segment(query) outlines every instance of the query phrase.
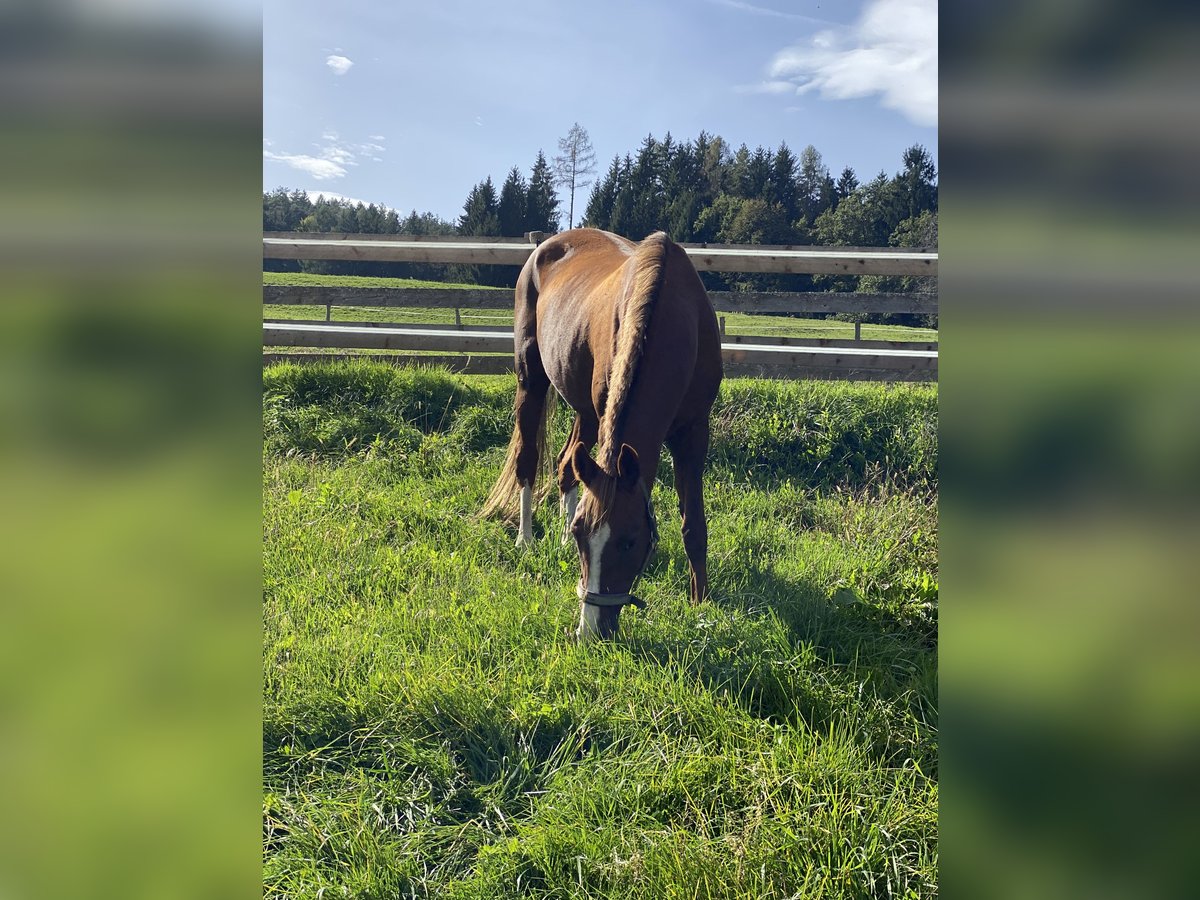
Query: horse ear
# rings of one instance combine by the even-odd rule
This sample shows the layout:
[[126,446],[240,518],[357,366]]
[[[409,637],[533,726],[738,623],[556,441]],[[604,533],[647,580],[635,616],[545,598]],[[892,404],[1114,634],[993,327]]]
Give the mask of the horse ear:
[[598,465],[591,459],[583,442],[577,442],[572,449],[570,460],[573,472],[578,480],[589,487],[594,483],[599,473]]
[[636,451],[629,444],[622,444],[617,463],[617,476],[621,487],[630,491],[638,482],[640,475],[640,463]]

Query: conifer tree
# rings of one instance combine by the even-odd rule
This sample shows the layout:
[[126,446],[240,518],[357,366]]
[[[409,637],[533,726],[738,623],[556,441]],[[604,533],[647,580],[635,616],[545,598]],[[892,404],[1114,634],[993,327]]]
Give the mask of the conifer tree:
[[458,222],[458,232],[463,235],[498,236],[500,232],[497,210],[498,206],[495,189],[489,175],[484,181],[473,187],[464,205],[464,211]]
[[541,231],[549,234],[556,233],[560,226],[557,212],[558,202],[554,189],[553,175],[543,152],[539,151],[531,173],[527,197],[527,206],[524,231]]
[[523,177],[517,167],[512,167],[501,189],[497,211],[500,234],[507,237],[519,237],[525,233],[525,223],[528,188]]
[[614,206],[620,186],[621,169],[619,156],[615,156],[604,177],[595,184],[586,208],[582,225],[610,230]]

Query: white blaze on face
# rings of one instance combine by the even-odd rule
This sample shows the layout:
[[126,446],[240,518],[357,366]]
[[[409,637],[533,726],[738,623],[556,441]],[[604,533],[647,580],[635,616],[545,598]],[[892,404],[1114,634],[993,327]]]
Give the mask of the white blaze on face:
[[[588,566],[586,589],[589,593],[600,593],[601,560],[603,553],[611,533],[611,529],[609,523],[604,523],[588,538],[588,552],[587,556]],[[587,603],[581,603],[580,622],[576,633],[577,639],[585,640],[599,637],[601,608]]]
[[520,497],[520,529],[516,544],[520,546],[533,541],[532,518],[532,489],[530,485],[522,486]]
[[601,559],[611,533],[611,529],[609,523],[604,523],[588,538],[588,569],[587,590],[591,593],[600,593]]

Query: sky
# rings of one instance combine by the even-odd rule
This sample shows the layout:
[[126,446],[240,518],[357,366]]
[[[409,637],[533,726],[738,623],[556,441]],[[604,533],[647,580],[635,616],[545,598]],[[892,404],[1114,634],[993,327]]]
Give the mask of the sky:
[[[263,189],[282,186],[457,219],[471,187],[490,175],[498,188],[514,165],[527,177],[540,148],[551,160],[561,139],[576,121],[590,133],[600,176],[615,155],[634,154],[647,135],[691,141],[704,129],[735,147],[816,147],[835,178],[848,165],[865,181],[880,172],[898,172],[905,148],[921,143],[937,158],[937,0],[612,0],[583,2],[351,0],[265,0],[263,7]],[[587,201],[587,189],[576,197],[576,214]]]

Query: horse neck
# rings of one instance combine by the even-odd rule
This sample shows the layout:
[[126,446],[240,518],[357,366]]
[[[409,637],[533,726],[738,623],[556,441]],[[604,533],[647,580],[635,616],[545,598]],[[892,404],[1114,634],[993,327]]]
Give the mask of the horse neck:
[[621,445],[628,444],[637,452],[646,485],[652,484],[661,452],[689,382],[689,373],[681,370],[682,354],[661,351],[656,346],[656,336],[651,332],[646,350],[624,405],[624,411],[609,443],[601,445],[596,459],[607,471],[614,472]]

